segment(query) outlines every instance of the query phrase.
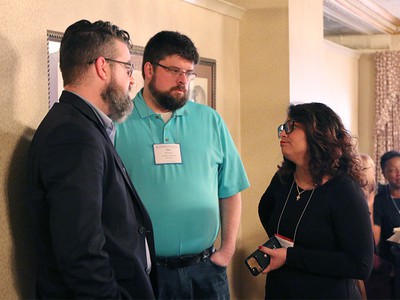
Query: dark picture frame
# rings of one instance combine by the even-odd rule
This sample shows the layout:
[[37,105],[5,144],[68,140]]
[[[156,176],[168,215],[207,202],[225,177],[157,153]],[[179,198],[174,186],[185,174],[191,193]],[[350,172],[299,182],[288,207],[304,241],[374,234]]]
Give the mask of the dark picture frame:
[[62,78],[59,66],[59,48],[61,40],[63,36],[63,32],[51,31],[47,31],[47,56],[48,78],[48,108],[50,109],[55,102],[58,102],[59,97],[63,89]]
[[[190,100],[204,104],[216,109],[216,60],[207,58],[200,58],[199,64],[195,66],[195,71],[197,76],[190,84]],[[48,103],[49,109],[56,102],[58,102],[59,97],[63,89],[61,74],[59,67],[59,55],[57,47],[57,42],[59,47],[63,34],[62,32],[52,31],[47,31],[47,47],[48,69]],[[133,86],[130,94],[132,98],[140,91],[144,83],[141,70],[143,57],[144,47],[134,45],[130,50],[131,54],[131,60],[135,67],[133,74],[135,84]]]
[[216,60],[207,58],[200,58],[199,64],[195,66],[195,70],[197,77],[190,83],[190,98],[197,102],[204,104],[216,109]]
[[135,45],[130,49],[131,55],[131,61],[134,65],[135,67],[132,75],[134,78],[134,84],[131,90],[130,94],[131,98],[134,98],[135,96],[141,89],[144,85],[144,80],[142,74],[142,67],[143,57],[144,47]]

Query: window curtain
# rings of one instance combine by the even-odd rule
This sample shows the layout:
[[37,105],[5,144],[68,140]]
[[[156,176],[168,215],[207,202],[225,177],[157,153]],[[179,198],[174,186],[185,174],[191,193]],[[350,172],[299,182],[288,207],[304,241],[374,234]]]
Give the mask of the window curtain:
[[375,114],[374,149],[377,181],[381,183],[385,183],[380,167],[380,158],[385,152],[393,150],[400,151],[400,51],[386,51],[375,53],[376,75],[376,91]]

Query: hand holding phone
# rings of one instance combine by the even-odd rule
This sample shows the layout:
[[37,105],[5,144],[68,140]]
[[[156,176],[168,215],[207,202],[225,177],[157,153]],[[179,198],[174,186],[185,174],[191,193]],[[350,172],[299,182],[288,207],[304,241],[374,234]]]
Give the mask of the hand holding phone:
[[[269,265],[270,261],[270,257],[266,254],[260,250],[258,249],[258,250],[254,251],[250,256],[245,259],[245,263],[248,268],[252,274],[254,276],[255,276],[259,274]],[[266,242],[263,246],[264,246],[271,249],[280,248],[281,248],[281,246],[278,240],[274,235],[273,237]]]

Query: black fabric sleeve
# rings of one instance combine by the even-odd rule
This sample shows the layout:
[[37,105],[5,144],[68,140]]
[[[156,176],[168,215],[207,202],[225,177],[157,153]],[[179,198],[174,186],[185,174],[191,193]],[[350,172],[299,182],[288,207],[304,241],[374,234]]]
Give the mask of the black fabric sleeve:
[[373,207],[373,216],[374,224],[380,226],[382,226],[382,196],[384,195],[380,194],[376,194],[378,195],[375,195]]
[[[359,185],[353,181],[349,180],[341,180],[337,184],[332,186],[329,192],[331,200],[329,204],[330,217],[329,222],[331,229],[334,234],[335,249],[313,249],[296,246],[292,248],[288,248],[287,255],[287,265],[301,270],[305,272],[330,276],[363,279],[367,279],[373,267],[373,236],[368,207],[361,189]],[[322,236],[316,237],[323,244],[326,237]]]
[[80,126],[73,124],[67,124],[53,131],[41,154],[40,170],[43,184],[48,192],[47,198],[50,216],[49,225],[51,232],[51,240],[57,262],[67,284],[73,290],[78,298],[106,298],[111,299],[128,298],[129,296],[125,290],[118,286],[111,267],[108,254],[103,250],[105,239],[101,220],[103,195],[104,172],[107,167],[103,147],[89,131]]
[[273,211],[275,204],[275,200],[273,191],[274,191],[279,181],[277,174],[275,174],[270,183],[268,187],[262,196],[260,202],[259,201],[258,211],[260,220],[265,230],[270,237],[271,233],[272,232],[268,232],[267,225],[268,222]]

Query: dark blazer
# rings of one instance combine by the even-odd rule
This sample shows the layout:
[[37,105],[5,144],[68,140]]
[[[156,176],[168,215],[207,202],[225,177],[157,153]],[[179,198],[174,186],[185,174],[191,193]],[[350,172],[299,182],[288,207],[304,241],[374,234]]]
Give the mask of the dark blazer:
[[[90,106],[75,94],[64,91],[60,98],[60,103],[55,103],[38,128],[31,144],[28,159],[28,201],[31,208],[33,234],[38,246],[39,264],[37,278],[37,298],[100,298],[115,299],[119,298],[146,299],[155,298],[156,284],[156,267],[152,225],[149,217],[104,127]],[[147,270],[145,243],[146,236],[152,259],[152,271]]]

